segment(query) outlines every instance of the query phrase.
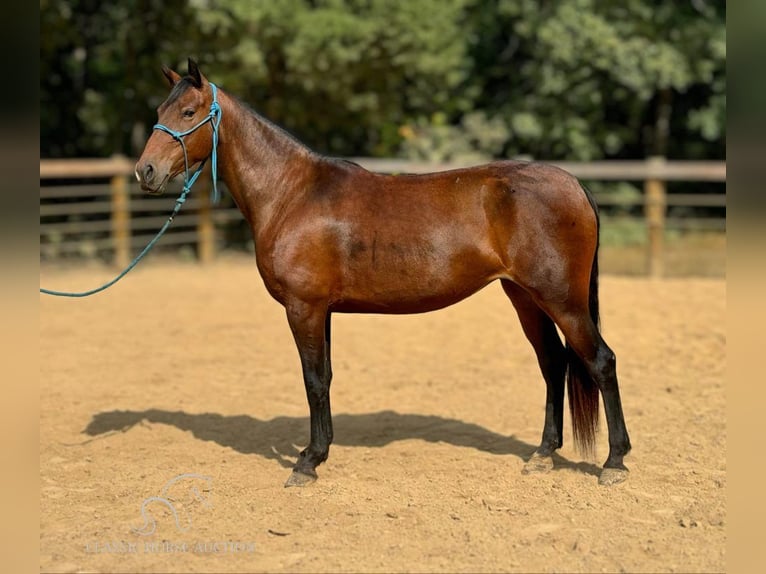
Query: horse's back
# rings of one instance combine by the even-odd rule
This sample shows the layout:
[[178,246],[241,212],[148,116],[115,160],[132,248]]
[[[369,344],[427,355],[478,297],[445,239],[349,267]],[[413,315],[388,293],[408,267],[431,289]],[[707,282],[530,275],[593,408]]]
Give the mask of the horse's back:
[[[503,160],[476,166],[421,174],[384,174],[368,171],[354,162],[343,162],[335,176],[325,185],[336,189],[334,210],[342,210],[345,204],[355,214],[369,210],[378,216],[395,216],[403,213],[414,219],[420,214],[436,223],[440,223],[434,216],[443,213],[457,213],[467,216],[476,216],[475,210],[496,212],[499,216],[508,216],[502,212],[518,207],[531,211],[591,211],[585,193],[576,178],[564,170],[550,164],[517,160]],[[316,195],[328,197],[327,189],[319,189]]]

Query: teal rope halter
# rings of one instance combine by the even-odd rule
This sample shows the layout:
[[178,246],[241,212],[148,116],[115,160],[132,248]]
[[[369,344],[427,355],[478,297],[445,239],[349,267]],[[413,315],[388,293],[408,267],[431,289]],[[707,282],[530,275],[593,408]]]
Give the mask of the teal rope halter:
[[217,87],[211,82],[213,98],[208,116],[190,129],[180,132],[171,129],[161,124],[156,124],[153,128],[166,132],[179,142],[182,148],[184,156],[184,186],[169,217],[157,234],[135,258],[117,277],[97,288],[82,292],[67,292],[57,291],[40,288],[40,292],[45,294],[66,297],[85,297],[102,291],[110,287],[121,279],[138,264],[141,259],[152,249],[169,227],[175,216],[180,210],[204,166],[208,158],[202,161],[193,175],[189,178],[189,168],[187,150],[183,138],[195,131],[203,125],[210,122],[213,129],[212,151],[210,156],[211,160],[213,189],[213,200],[216,204],[219,199],[219,193],[217,187],[217,156],[218,136],[222,113],[217,97]]
[[207,122],[211,122],[213,129],[213,136],[211,158],[213,189],[213,200],[216,204],[219,200],[219,194],[217,188],[217,159],[218,129],[220,124],[222,112],[217,97],[217,86],[211,82],[210,84],[212,91],[213,98],[208,116],[191,128],[185,131],[181,132],[173,130],[162,124],[155,124],[152,129],[158,129],[167,133],[177,140],[181,146],[184,154],[185,176],[185,181],[184,190],[189,190],[196,180],[201,172],[207,160],[207,158],[201,162],[195,173],[189,178],[189,168],[187,152],[183,139],[187,135],[191,134]]

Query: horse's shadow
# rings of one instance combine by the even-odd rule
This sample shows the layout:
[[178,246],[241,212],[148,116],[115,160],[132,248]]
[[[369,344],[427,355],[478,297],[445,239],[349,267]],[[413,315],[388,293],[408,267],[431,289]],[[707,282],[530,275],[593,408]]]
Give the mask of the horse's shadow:
[[[142,411],[129,411],[119,410],[97,413],[82,432],[94,437],[116,432],[126,432],[134,426],[145,422],[166,424],[191,433],[198,439],[212,441],[245,454],[256,454],[267,459],[275,460],[285,468],[292,468],[300,450],[293,441],[304,444],[308,442],[307,430],[309,426],[307,417],[278,417],[268,420],[262,420],[246,415],[226,416],[213,413],[190,414],[182,411],[170,411],[158,409],[149,409]],[[512,455],[527,461],[537,447],[512,436],[502,435],[475,424],[433,415],[403,414],[387,410],[368,414],[338,414],[333,416],[335,444],[347,446],[380,447],[399,440],[418,439],[428,442],[443,442],[457,446],[467,447],[498,455]],[[600,468],[589,462],[574,462],[554,453],[555,469],[567,468],[598,476]]]

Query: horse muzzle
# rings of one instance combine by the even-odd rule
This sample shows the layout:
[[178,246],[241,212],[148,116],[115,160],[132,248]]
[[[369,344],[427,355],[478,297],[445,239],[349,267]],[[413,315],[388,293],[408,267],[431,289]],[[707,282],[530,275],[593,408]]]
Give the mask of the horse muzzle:
[[161,195],[165,190],[170,177],[170,173],[160,174],[157,169],[151,162],[137,164],[134,172],[142,190],[153,195]]

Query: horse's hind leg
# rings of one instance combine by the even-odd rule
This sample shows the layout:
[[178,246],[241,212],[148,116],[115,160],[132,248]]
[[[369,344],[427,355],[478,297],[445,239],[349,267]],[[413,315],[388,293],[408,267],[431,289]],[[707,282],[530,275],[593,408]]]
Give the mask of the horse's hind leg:
[[517,311],[525,335],[534,348],[542,374],[546,384],[546,397],[545,420],[540,446],[524,466],[523,473],[548,472],[553,466],[552,453],[563,445],[563,419],[564,387],[566,368],[566,352],[558,334],[554,323],[548,316],[532,299],[529,294],[516,284],[508,280],[502,280],[502,286]]
[[601,336],[597,327],[591,318],[585,304],[575,305],[569,304],[555,304],[548,310],[563,333],[568,345],[572,348],[582,362],[589,376],[596,384],[601,392],[608,426],[609,453],[599,480],[600,484],[609,485],[624,481],[627,477],[627,469],[623,462],[624,456],[630,451],[631,446],[624,419],[616,373],[616,356]]

